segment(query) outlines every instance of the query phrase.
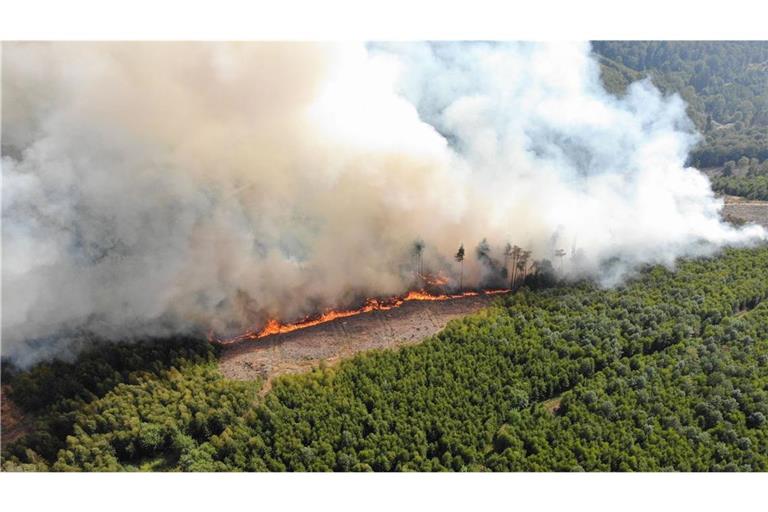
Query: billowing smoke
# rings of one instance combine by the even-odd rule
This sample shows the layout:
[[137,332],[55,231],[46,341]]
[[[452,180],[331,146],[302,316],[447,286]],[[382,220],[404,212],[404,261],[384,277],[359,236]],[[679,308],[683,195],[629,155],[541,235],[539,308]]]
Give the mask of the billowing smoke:
[[[459,266],[453,257],[462,242],[468,248],[463,274],[464,286],[480,286],[509,241],[532,252],[532,258],[548,258],[567,275],[595,277],[610,285],[643,262],[672,264],[678,256],[709,253],[724,244],[748,243],[765,235],[756,225],[738,230],[719,221],[720,204],[702,173],[683,165],[697,137],[678,96],[664,97],[647,81],[632,85],[623,99],[608,95],[600,84],[598,67],[586,44],[348,44],[59,43],[53,44],[4,44],[2,77],[3,353],[24,364],[48,355],[61,341],[85,332],[113,339],[205,329],[230,334],[274,317],[289,320],[330,307],[350,306],[362,297],[396,295],[415,285],[416,264],[458,280]],[[485,238],[487,258],[476,258],[474,248]],[[416,263],[414,241],[424,241]],[[554,259],[557,251],[567,251],[565,261]]]

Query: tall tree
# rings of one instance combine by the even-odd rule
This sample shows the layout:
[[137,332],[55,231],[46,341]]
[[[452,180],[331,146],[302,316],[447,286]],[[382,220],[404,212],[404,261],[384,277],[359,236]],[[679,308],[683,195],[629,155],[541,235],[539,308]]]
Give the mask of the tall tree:
[[510,282],[509,288],[512,289],[516,286],[517,276],[518,263],[523,249],[516,245],[511,248],[512,266],[512,270],[513,270]]
[[423,253],[425,246],[424,240],[418,239],[414,242],[413,251],[417,259],[417,271],[419,278],[423,280]]
[[463,264],[465,253],[464,247],[462,242],[455,256],[455,260],[460,263],[460,285],[459,290],[461,293],[463,286]]
[[531,254],[531,251],[526,250],[521,252],[518,263],[517,264],[517,268],[520,272],[520,279],[524,281],[528,274],[527,264]]

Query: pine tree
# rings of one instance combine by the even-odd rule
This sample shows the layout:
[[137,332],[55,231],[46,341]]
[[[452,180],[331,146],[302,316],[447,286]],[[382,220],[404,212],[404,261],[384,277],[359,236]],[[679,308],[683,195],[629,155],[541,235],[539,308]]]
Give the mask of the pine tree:
[[464,247],[462,242],[455,256],[455,260],[460,263],[460,282],[459,291],[461,292],[463,285],[463,264],[465,253]]
[[425,246],[424,240],[418,239],[414,243],[413,247],[413,251],[416,256],[417,260],[417,273],[419,276],[419,278],[423,280],[423,253]]

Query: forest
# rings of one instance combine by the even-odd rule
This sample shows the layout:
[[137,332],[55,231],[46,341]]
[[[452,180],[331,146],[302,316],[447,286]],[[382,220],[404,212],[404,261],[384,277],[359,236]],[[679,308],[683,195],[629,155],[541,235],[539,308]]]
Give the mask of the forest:
[[[368,352],[334,365],[322,365],[305,374],[278,377],[265,394],[261,383],[226,380],[218,369],[218,348],[202,337],[133,340],[116,343],[88,339],[86,351],[24,369],[2,360],[3,394],[25,413],[28,433],[2,449],[3,471],[768,471],[768,248],[764,246],[724,250],[716,256],[679,261],[673,270],[658,265],[640,269],[632,280],[609,290],[588,282],[557,282],[544,264],[514,293],[498,298],[490,309],[451,322],[443,331],[419,344],[395,350]],[[663,92],[680,94],[702,139],[691,155],[689,164],[708,171],[715,191],[768,201],[768,42],[593,42],[607,90],[620,96],[631,82],[648,76]],[[462,245],[456,262],[465,258]]]
[[703,138],[690,156],[690,164],[701,169],[721,168],[729,162],[736,163],[742,156],[763,163],[768,159],[768,42],[750,41],[717,42],[669,41],[597,41],[592,43],[594,52],[600,56],[603,81],[612,93],[621,94],[632,81],[648,77],[665,93],[677,93],[688,103],[688,113]]
[[2,381],[10,386],[11,398],[35,420],[33,431],[3,451],[3,470],[100,471],[763,471],[768,469],[768,303],[768,246],[747,249],[728,249],[714,257],[680,261],[674,271],[658,266],[646,268],[621,287],[605,290],[587,282],[543,286],[541,276],[534,276],[518,292],[499,298],[492,308],[450,323],[445,330],[420,344],[396,350],[368,352],[333,366],[322,365],[307,374],[278,377],[267,395],[259,395],[260,383],[226,381],[217,370],[216,348],[202,339],[147,340],[139,343],[97,344],[71,362],[45,362],[22,372],[5,361]]
[[720,174],[712,177],[711,180],[713,189],[728,194],[756,200],[768,200],[768,159],[760,164],[756,158],[749,159],[742,156],[738,161],[727,161]]

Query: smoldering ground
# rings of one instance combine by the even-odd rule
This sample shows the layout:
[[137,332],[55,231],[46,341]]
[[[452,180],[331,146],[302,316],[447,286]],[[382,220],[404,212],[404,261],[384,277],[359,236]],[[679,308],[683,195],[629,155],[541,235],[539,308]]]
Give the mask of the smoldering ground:
[[[468,288],[487,283],[488,261],[500,261],[504,245],[510,241],[532,252],[532,258],[552,258],[558,249],[579,254],[562,264],[562,273],[614,283],[642,263],[672,264],[679,256],[707,254],[726,244],[746,244],[766,237],[758,226],[735,229],[719,220],[720,205],[703,174],[684,165],[697,136],[679,97],[661,95],[648,80],[633,84],[622,99],[606,94],[588,44],[410,43],[406,44],[222,43],[5,43],[2,49],[3,353],[25,365],[60,350],[62,333],[88,332],[108,339],[202,330],[233,333],[273,317],[289,320],[330,307],[344,307],[362,297],[397,295],[414,285],[413,240],[424,240],[421,265],[458,283],[460,265],[452,259],[460,243],[467,245],[462,281]],[[476,259],[473,248],[485,237],[493,260]]]

